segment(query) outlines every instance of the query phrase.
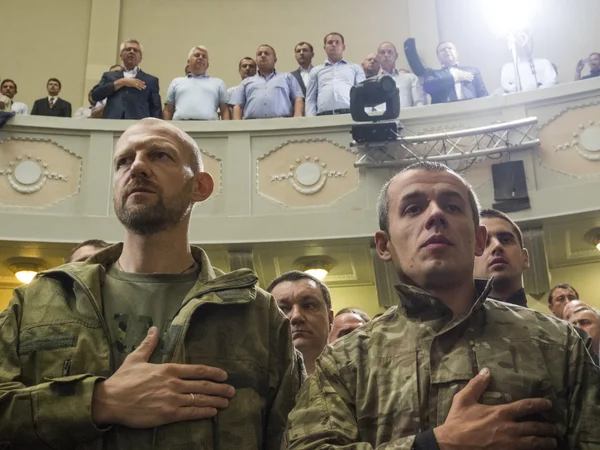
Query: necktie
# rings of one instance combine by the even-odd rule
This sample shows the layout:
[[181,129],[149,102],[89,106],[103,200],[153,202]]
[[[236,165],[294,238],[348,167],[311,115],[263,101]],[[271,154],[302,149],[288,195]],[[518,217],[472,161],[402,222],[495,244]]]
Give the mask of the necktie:
[[54,104],[54,98],[50,98],[49,104],[50,108],[53,108]]

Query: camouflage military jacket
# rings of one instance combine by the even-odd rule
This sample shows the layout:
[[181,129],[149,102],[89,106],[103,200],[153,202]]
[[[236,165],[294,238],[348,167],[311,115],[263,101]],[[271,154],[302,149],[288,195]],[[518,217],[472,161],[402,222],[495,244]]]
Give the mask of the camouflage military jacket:
[[489,405],[503,404],[526,398],[545,397],[553,401],[553,408],[543,419],[556,424],[559,435],[559,449],[600,449],[600,372],[592,361],[575,329],[565,322],[522,307],[486,299],[490,288],[486,287],[466,317],[454,318],[452,311],[425,291],[407,286],[397,286],[401,304],[391,309],[381,317],[327,347],[317,362],[315,371],[302,386],[294,410],[290,413],[287,437],[289,449],[411,449],[417,434],[442,424],[448,415],[453,397],[485,366],[491,370],[491,383],[480,401]]
[[0,448],[23,449],[96,449],[113,448],[115,435],[131,432],[141,437],[138,448],[167,449],[279,449],[288,415],[299,387],[301,375],[292,343],[289,323],[270,296],[256,287],[257,277],[249,270],[243,269],[225,275],[212,268],[204,250],[192,247],[193,256],[202,267],[199,277],[167,331],[163,353],[163,362],[206,364],[224,369],[228,374],[228,381],[237,391],[226,410],[220,411],[216,419],[182,422],[146,430],[136,430],[115,426],[106,431],[97,429],[90,416],[94,384],[112,373],[108,330],[102,314],[101,289],[107,265],[116,261],[122,250],[121,244],[102,251],[86,263],[74,263],[41,273],[29,286],[17,289],[9,306],[0,316]]

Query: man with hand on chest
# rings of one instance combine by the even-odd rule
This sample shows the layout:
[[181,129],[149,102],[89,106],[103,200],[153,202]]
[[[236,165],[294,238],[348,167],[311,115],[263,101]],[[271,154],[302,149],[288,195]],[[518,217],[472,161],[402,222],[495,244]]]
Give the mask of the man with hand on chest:
[[39,274],[31,284],[17,289],[7,309],[0,316],[0,444],[29,449],[63,448],[158,449],[279,449],[286,422],[302,377],[292,342],[289,324],[272,297],[257,287],[257,276],[246,268],[226,274],[212,267],[205,251],[189,244],[188,228],[194,204],[206,200],[213,191],[213,178],[204,170],[198,146],[187,134],[166,122],[149,118],[130,126],[117,142],[114,159],[114,209],[125,230],[125,242],[105,248],[83,262],[71,263]]

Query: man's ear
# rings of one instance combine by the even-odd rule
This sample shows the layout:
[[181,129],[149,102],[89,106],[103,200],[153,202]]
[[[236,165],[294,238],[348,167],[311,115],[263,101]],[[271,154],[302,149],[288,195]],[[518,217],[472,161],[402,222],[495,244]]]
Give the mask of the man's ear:
[[523,265],[524,269],[528,269],[530,266],[528,250],[525,248],[523,248],[522,251]]
[[475,231],[475,256],[481,256],[485,250],[487,239],[487,230],[485,226],[479,225]]
[[375,237],[375,245],[378,255],[382,260],[389,261],[391,260],[391,254],[388,247],[389,242],[389,238],[388,234],[384,231],[381,230],[376,232]]
[[212,193],[214,189],[214,181],[211,175],[207,172],[201,172],[196,175],[196,182],[194,190],[193,197],[195,202],[201,202],[209,198]]
[[329,331],[331,331],[333,327],[334,316],[333,311],[334,310],[329,310],[328,314],[329,324]]

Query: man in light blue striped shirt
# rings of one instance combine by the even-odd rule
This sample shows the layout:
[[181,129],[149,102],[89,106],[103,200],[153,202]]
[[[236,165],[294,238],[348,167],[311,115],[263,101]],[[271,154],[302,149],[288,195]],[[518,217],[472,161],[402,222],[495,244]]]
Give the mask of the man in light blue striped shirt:
[[168,89],[166,101],[163,110],[163,120],[218,120],[217,108],[220,108],[223,120],[230,120],[230,111],[227,105],[228,97],[225,83],[220,79],[211,77],[206,74],[209,64],[208,50],[203,46],[198,46],[191,49],[188,55],[187,76],[173,79]]
[[304,96],[296,79],[289,73],[280,73],[275,71],[276,54],[274,49],[268,45],[260,45],[257,51],[256,60],[258,71],[255,76],[244,79],[233,94],[230,104],[234,105],[233,112],[233,120],[285,117],[301,117],[304,110]]
[[310,72],[306,96],[306,116],[341,114],[350,114],[350,91],[351,87],[365,80],[365,73],[360,65],[346,62],[343,58],[343,53],[345,49],[344,37],[339,33],[333,32],[324,37],[324,49],[327,55],[327,59],[324,64],[316,67]]

